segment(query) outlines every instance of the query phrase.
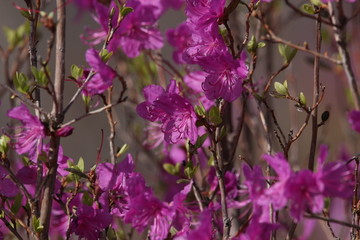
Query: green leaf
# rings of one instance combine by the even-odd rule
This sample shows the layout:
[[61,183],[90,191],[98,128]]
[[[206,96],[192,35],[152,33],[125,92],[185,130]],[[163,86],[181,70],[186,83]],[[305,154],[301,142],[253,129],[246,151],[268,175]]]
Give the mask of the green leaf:
[[284,86],[287,90],[288,88],[288,84],[286,79],[283,83]]
[[84,172],[84,167],[85,169],[84,165],[84,161],[82,157],[80,157],[78,162],[77,167],[78,167],[80,171]]
[[197,115],[202,117],[205,116],[206,111],[204,107],[204,106],[195,105],[195,112]]
[[191,161],[187,162],[187,163],[184,170],[185,176],[189,178],[187,179],[192,179],[194,176],[198,166],[194,166],[192,162],[193,161]]
[[88,176],[79,169],[75,167],[71,168],[65,168],[64,170],[74,174],[77,176],[88,179]]
[[311,14],[315,14],[315,10],[313,6],[310,4],[304,4],[303,3],[302,8],[305,13]]
[[266,45],[266,43],[264,42],[259,42],[257,45],[258,48],[264,48]]
[[209,121],[215,125],[218,125],[222,123],[222,119],[218,107],[214,106],[209,110]]
[[82,203],[87,204],[85,205],[92,206],[93,204],[93,199],[89,194],[89,193],[85,191],[82,198]]
[[30,11],[24,10],[20,10],[20,14],[30,21],[32,21],[32,17],[30,13],[28,12]]
[[11,212],[16,215],[20,209],[22,205],[22,199],[23,197],[21,193],[19,193],[15,198],[11,207]]
[[324,4],[323,3],[321,0],[310,0],[310,2],[316,6],[320,6]]
[[287,64],[289,64],[295,56],[297,52],[297,49],[292,48],[287,45],[282,44],[278,44],[278,48],[280,55],[284,58],[284,62]]
[[41,226],[40,219],[35,216],[33,218],[33,224],[35,232],[39,233],[43,231],[44,226],[42,224]]
[[163,166],[164,170],[170,174],[172,175],[176,175],[178,174],[180,170],[180,165],[182,164],[178,163],[175,165],[174,165],[170,163],[164,163]]
[[302,93],[304,92],[300,92],[299,99],[299,103],[300,101],[301,105],[306,106],[306,98],[304,94]]
[[121,13],[120,13],[123,18],[125,17],[130,13],[134,11],[133,8],[129,7],[124,7],[121,9]]
[[101,56],[102,61],[106,63],[110,59],[113,54],[113,52],[110,52],[106,49],[102,49],[99,54],[100,58]]
[[197,149],[201,147],[207,138],[208,136],[208,134],[206,133],[204,134],[203,135],[198,137],[196,142],[195,145],[195,149]]
[[45,72],[43,70],[39,70],[35,67],[33,66],[32,65],[31,70],[34,76],[37,81],[37,84],[42,87],[46,87],[48,84],[48,77],[47,79]]
[[252,36],[248,42],[247,44],[247,48],[248,52],[256,52],[258,46],[256,40],[255,36],[253,34]]
[[4,135],[3,134],[0,138],[0,153],[6,154],[9,148],[10,138],[8,136]]
[[23,73],[16,72],[14,80],[14,85],[16,89],[20,92],[24,94],[28,94],[30,87],[28,79]]
[[221,141],[223,138],[224,137],[226,136],[227,132],[227,130],[225,126],[221,126],[220,131],[220,133],[218,137],[217,141]]
[[116,156],[117,158],[121,156],[123,154],[129,149],[129,145],[125,144],[124,144],[116,154]]
[[5,26],[3,27],[3,31],[7,40],[8,44],[10,48],[14,48],[19,42],[19,39],[15,30],[9,28]]
[[191,181],[188,179],[179,179],[175,182],[178,184],[183,183],[188,183]]
[[77,80],[78,79],[81,77],[82,77],[83,73],[83,69],[74,64],[71,67],[71,76],[75,79]]
[[285,95],[284,96],[288,95],[288,90],[283,84],[279,82],[275,82],[274,85],[274,87],[277,93],[281,95]]

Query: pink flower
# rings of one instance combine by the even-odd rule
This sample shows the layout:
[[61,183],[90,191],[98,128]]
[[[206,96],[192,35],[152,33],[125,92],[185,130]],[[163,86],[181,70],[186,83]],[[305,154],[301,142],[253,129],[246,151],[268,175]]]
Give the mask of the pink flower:
[[[147,1],[142,1],[132,0],[127,2],[127,6],[132,7],[134,11],[128,14],[121,22],[118,29],[109,43],[108,48],[109,51],[116,51],[120,46],[128,57],[137,57],[143,49],[160,49],[163,45],[163,39],[156,25],[159,17],[162,12],[162,5]],[[95,45],[101,43],[106,39],[108,28],[109,13],[112,8],[116,9],[113,20],[112,25],[116,26],[117,15],[119,14],[116,4],[112,1],[108,7],[96,1],[93,3],[95,10],[94,20],[100,24],[101,28],[97,30],[88,30],[87,35],[82,37],[86,41],[91,45]]]
[[291,215],[297,221],[301,221],[304,211],[310,211],[314,213],[318,213],[323,209],[324,203],[324,198],[321,187],[318,182],[315,175],[309,170],[302,170],[302,171],[294,173],[292,175],[288,180],[285,187],[285,196],[289,199],[291,204],[290,209]]
[[231,55],[228,53],[219,55],[217,57],[202,59],[200,63],[204,70],[209,74],[206,78],[203,84],[203,89],[207,98],[211,100],[216,99],[220,97],[229,102],[232,102],[240,96],[242,92],[242,88],[243,80],[247,77],[248,71],[247,67],[246,67],[244,55],[241,59],[234,60]]
[[74,233],[81,238],[85,238],[89,240],[96,240],[100,238],[100,234],[111,224],[112,218],[110,214],[104,210],[96,209],[90,206],[82,204],[77,208],[75,216],[72,220],[69,227],[70,233]]
[[336,161],[325,164],[325,160],[328,154],[328,148],[324,145],[320,145],[320,153],[318,159],[318,164],[317,171],[315,174],[322,189],[324,195],[330,197],[350,198],[353,194],[353,190],[355,185],[354,176],[352,170],[348,168],[347,163],[342,161]]
[[194,145],[198,135],[195,123],[197,118],[192,105],[188,100],[180,96],[175,81],[173,79],[168,86],[166,92],[162,87],[154,85],[149,85],[143,89],[144,96],[146,101],[138,105],[136,111],[143,118],[153,122],[158,121],[162,123],[162,130],[164,133],[165,141],[173,144],[183,139],[189,138],[191,143]]
[[42,149],[42,140],[45,136],[45,128],[36,116],[31,115],[29,111],[25,105],[21,103],[21,105],[10,110],[7,112],[8,117],[19,120],[21,121],[22,125],[20,128],[21,132],[14,136],[15,144],[15,149],[19,155],[26,154],[32,161],[37,161],[38,156]]
[[85,95],[90,95],[101,94],[111,86],[114,78],[116,77],[116,72],[110,67],[100,58],[99,53],[94,49],[92,48],[87,50],[85,56],[87,61],[91,68],[84,72],[84,76],[82,80],[83,82],[87,77],[91,70],[95,71],[95,75],[87,83],[83,91]]
[[176,63],[180,64],[184,64],[187,62],[183,59],[183,55],[191,38],[191,30],[187,23],[183,23],[174,29],[169,29],[166,34],[169,44],[175,48],[175,50],[173,53],[173,58]]

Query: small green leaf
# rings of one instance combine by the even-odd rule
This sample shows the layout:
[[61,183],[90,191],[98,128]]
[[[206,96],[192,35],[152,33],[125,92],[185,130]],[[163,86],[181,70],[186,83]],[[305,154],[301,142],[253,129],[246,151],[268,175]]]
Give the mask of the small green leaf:
[[287,45],[282,44],[278,44],[278,48],[280,55],[284,58],[284,62],[287,64],[289,64],[295,56],[297,52],[297,49],[292,48]]
[[256,52],[258,46],[256,40],[255,36],[253,34],[252,36],[248,42],[247,44],[247,48],[248,52]]
[[24,10],[20,10],[20,14],[30,21],[32,21],[32,17],[30,13],[28,12],[30,11]]
[[214,106],[212,107],[211,107],[208,114],[209,116],[209,121],[215,125],[218,125],[222,123],[222,119],[218,107]]
[[299,99],[299,101],[301,105],[306,106],[306,98],[304,94],[302,93],[304,92],[300,92]]
[[178,184],[183,183],[188,183],[191,181],[188,179],[179,179],[175,182]]
[[194,109],[195,109],[195,112],[197,115],[202,117],[205,116],[206,111],[204,107],[205,106],[202,106],[196,105]]
[[198,137],[196,142],[195,145],[195,149],[197,149],[201,147],[207,138],[208,136],[208,134],[206,133],[204,134],[203,135]]
[[33,219],[33,224],[35,232],[39,233],[43,231],[44,226],[40,223],[40,219],[34,216]]
[[77,80],[78,79],[81,77],[82,77],[83,73],[83,69],[74,64],[71,67],[71,76],[75,79]]
[[90,196],[88,192],[85,191],[82,197],[82,203],[83,203],[89,206],[92,206],[94,201],[92,197]]
[[129,7],[123,7],[121,10],[121,16],[124,18],[125,17],[130,13],[134,11],[133,8]]
[[19,193],[15,198],[11,207],[11,212],[16,215],[20,209],[22,205],[22,198],[23,198],[22,194]]
[[108,62],[108,61],[111,57],[113,54],[113,52],[110,52],[106,49],[102,49],[99,54],[103,62],[106,62],[104,63]]
[[116,154],[116,156],[117,158],[121,156],[123,154],[129,149],[129,145],[128,144],[124,144]]
[[24,94],[28,94],[30,87],[28,79],[23,73],[16,72],[14,80],[14,85],[16,89],[20,92]]
[[320,6],[324,4],[323,3],[321,0],[310,0],[310,2],[316,6]]
[[288,90],[283,84],[279,82],[275,82],[274,85],[274,87],[277,93],[281,95],[285,95],[284,96],[288,95]]
[[78,169],[74,167],[75,168],[65,168],[64,170],[74,174],[77,176],[84,178],[86,178],[87,180],[88,176],[79,169]]
[[264,42],[259,42],[257,45],[258,48],[264,48],[266,45],[266,43]]
[[46,87],[48,84],[48,77],[47,79],[45,72],[43,70],[39,70],[35,67],[33,66],[32,65],[31,70],[34,76],[37,81],[37,84],[42,87]]
[[0,153],[6,154],[9,149],[10,138],[8,136],[4,135],[3,134],[0,138]]
[[178,163],[175,165],[174,165],[170,163],[164,163],[163,166],[164,170],[170,174],[173,175],[177,175],[179,173],[180,167],[180,163]]
[[198,166],[194,166],[192,162],[193,161],[191,161],[187,162],[187,163],[184,170],[185,176],[189,177],[188,178],[188,179],[192,179],[194,176]]
[[77,167],[78,167],[80,171],[84,172],[84,161],[82,157],[80,157],[78,162]]
[[288,88],[288,84],[286,79],[283,83],[284,86],[287,90]]
[[305,13],[311,14],[315,14],[315,10],[313,6],[310,4],[304,4],[303,3],[302,8]]
[[14,48],[19,42],[19,39],[15,30],[9,28],[5,26],[3,27],[3,31],[7,40],[8,44],[10,48]]
[[220,141],[224,138],[222,137],[225,137],[227,133],[227,130],[225,126],[221,126],[220,131],[220,133],[218,137],[218,141]]

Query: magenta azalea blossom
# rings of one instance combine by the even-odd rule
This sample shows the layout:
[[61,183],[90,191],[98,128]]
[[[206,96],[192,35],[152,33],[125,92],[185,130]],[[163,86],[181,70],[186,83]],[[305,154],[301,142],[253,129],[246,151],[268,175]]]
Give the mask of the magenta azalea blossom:
[[[108,46],[108,50],[115,51],[120,47],[128,57],[135,57],[139,56],[140,52],[145,49],[160,49],[163,45],[163,39],[160,32],[157,27],[157,22],[163,10],[160,1],[159,3],[146,1],[132,0],[127,2],[127,6],[132,7],[134,11],[128,14],[121,22],[119,27],[113,36]],[[97,30],[88,30],[87,35],[82,37],[89,45],[96,45],[102,42],[106,39],[108,28],[109,13],[112,8],[116,9],[113,20],[112,25],[116,26],[117,17],[119,13],[116,4],[112,1],[108,7],[96,1],[93,3],[95,10],[94,20],[102,27]]]
[[21,131],[14,136],[15,144],[15,149],[17,153],[21,155],[26,154],[32,161],[37,161],[38,156],[42,149],[42,141],[45,136],[45,129],[43,125],[37,117],[31,115],[27,107],[23,104],[10,110],[7,112],[8,117],[22,121],[21,122],[23,126],[19,127]]
[[186,13],[191,22],[195,25],[197,29],[206,29],[210,27],[215,24],[216,25],[217,25],[217,21],[223,14],[225,6],[226,0],[187,0],[186,11]]
[[242,92],[242,88],[243,80],[247,77],[248,71],[245,63],[245,59],[243,58],[236,60],[234,60],[230,54],[223,54],[214,58],[210,58],[204,59],[200,63],[205,71],[209,74],[206,78],[203,84],[203,89],[207,98],[211,100],[216,99],[220,97],[229,102],[232,102],[240,96]]
[[188,100],[179,95],[178,89],[174,80],[172,80],[168,86],[166,92],[162,87],[154,85],[149,85],[143,89],[144,96],[146,101],[137,106],[137,113],[143,118],[153,122],[158,121],[162,123],[162,130],[165,135],[165,141],[173,144],[183,139],[189,138],[191,143],[194,145],[198,135],[197,128],[195,124],[197,118],[192,105]]
[[173,53],[173,58],[175,62],[179,64],[183,64],[187,62],[183,59],[183,56],[184,52],[187,48],[189,40],[190,41],[192,33],[190,27],[186,24],[188,23],[183,23],[174,29],[169,29],[166,34],[169,44],[175,48],[175,50]]
[[184,77],[184,83],[187,85],[188,89],[188,96],[194,105],[198,105],[202,104],[206,110],[209,110],[213,105],[214,107],[214,101],[209,100],[205,95],[203,90],[202,88],[202,84],[205,80],[208,75],[209,74],[203,71],[196,71],[188,74]]
[[290,211],[292,215],[296,221],[300,221],[302,218],[304,212],[309,211],[315,213],[319,213],[323,209],[324,203],[324,198],[321,187],[318,182],[315,175],[311,171],[307,170],[302,170],[302,171],[294,173],[292,175],[288,180],[285,187],[285,196],[289,199],[290,203]]
[[285,158],[283,154],[279,153],[275,156],[267,155],[262,156],[274,170],[277,174],[276,181],[271,187],[265,190],[265,194],[261,198],[261,205],[267,205],[271,203],[274,210],[279,210],[283,208],[286,204],[288,199],[285,195],[285,188],[286,184],[292,173],[291,167],[288,162]]
[[325,165],[325,160],[328,154],[328,150],[326,146],[322,145],[320,147],[320,153],[318,159],[318,164],[317,171],[315,174],[322,189],[325,196],[331,197],[350,198],[353,194],[353,190],[355,185],[355,181],[353,173],[353,170],[349,169],[346,162],[338,161],[327,163]]
[[158,17],[155,13],[156,8],[150,5],[138,5],[131,14],[125,17],[120,26],[118,34],[122,37],[120,37],[118,43],[121,47],[125,54],[129,57],[135,57],[139,56],[141,51],[145,49],[149,49],[153,50],[161,48],[163,45],[163,39],[159,30],[155,27]]
[[90,71],[91,70],[95,72],[95,75],[87,83],[83,91],[85,95],[90,95],[101,94],[111,86],[113,82],[113,80],[116,76],[116,72],[110,67],[105,63],[103,61],[96,50],[91,48],[87,50],[85,56],[87,61],[91,68],[86,70],[84,74],[83,81],[87,78]]
[[100,234],[111,224],[112,218],[110,214],[104,210],[96,209],[90,206],[84,204],[80,204],[82,205],[77,208],[75,216],[72,220],[70,224],[69,229],[70,233],[74,233],[81,238],[85,238],[89,240],[96,240],[100,238]]
[[349,112],[348,115],[348,120],[353,130],[354,130],[360,133],[360,111],[352,110],[354,111]]

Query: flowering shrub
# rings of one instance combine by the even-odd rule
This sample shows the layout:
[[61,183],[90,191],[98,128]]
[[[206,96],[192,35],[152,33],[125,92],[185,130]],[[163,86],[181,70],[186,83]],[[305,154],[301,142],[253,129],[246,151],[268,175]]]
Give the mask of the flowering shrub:
[[[297,3],[287,0],[228,0],[56,0],[56,10],[48,10],[46,0],[25,0],[12,5],[25,17],[25,23],[16,29],[4,28],[7,46],[0,46],[0,54],[5,67],[1,87],[12,96],[2,95],[2,102],[9,101],[11,107],[7,112],[7,124],[3,126],[0,138],[0,239],[128,239],[175,240],[222,239],[226,240],[325,239],[331,234],[334,239],[360,239],[358,134],[360,130],[360,97],[356,68],[358,38],[360,3],[356,1],[304,0]],[[97,156],[90,159],[73,160],[71,151],[61,145],[76,131],[76,123],[95,114],[105,114],[109,126],[94,126],[93,131],[108,128],[109,138],[102,137]],[[75,62],[65,65],[66,47],[65,31],[71,19],[66,14],[65,8],[77,8],[80,17],[90,13],[98,29],[86,28],[79,37],[88,48],[84,54],[85,66]],[[281,26],[300,19],[307,19],[301,30],[316,41],[301,44],[282,37]],[[184,21],[169,29],[159,28],[170,9],[183,13]],[[298,69],[306,55],[313,77],[307,81],[306,73],[292,75],[288,68]],[[329,72],[338,79],[337,94],[325,105],[326,97],[332,94],[324,87],[335,85],[328,80]],[[70,120],[68,112],[81,96],[85,112]],[[45,57],[38,52],[38,41],[48,36],[44,31],[50,33]],[[332,111],[342,126],[340,131],[328,122]],[[123,137],[118,127],[124,121],[132,122]],[[165,44],[172,48],[172,60],[163,56]],[[342,91],[347,92],[347,100],[342,100],[339,113],[334,101],[344,97]],[[285,123],[287,114],[293,119],[289,130]],[[51,104],[43,104],[43,95],[51,98]],[[102,152],[103,144],[109,144],[109,153]],[[337,136],[342,136],[342,143],[333,143]],[[73,89],[69,99],[64,89]],[[314,226],[322,226],[321,230],[313,233]],[[285,102],[289,103],[289,111],[281,106]],[[27,63],[29,72],[20,68]],[[119,119],[114,109],[121,109]],[[295,84],[296,78],[301,78],[301,84]],[[346,35],[348,28],[354,30]]]

